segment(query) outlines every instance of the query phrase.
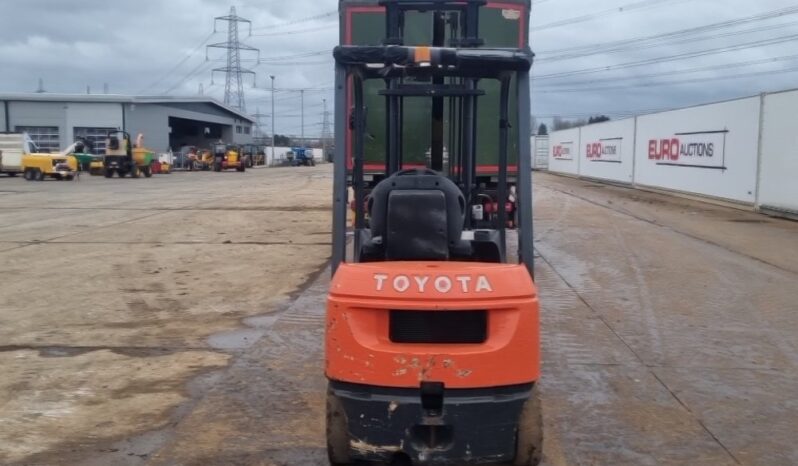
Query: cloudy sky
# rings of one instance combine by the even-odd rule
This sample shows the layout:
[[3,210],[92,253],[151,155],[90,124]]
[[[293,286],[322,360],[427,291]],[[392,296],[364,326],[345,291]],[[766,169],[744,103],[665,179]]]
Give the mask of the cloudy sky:
[[[798,87],[798,3],[788,0],[534,0],[530,42],[538,57],[534,70],[533,111],[540,120],[558,116],[573,118],[602,113],[619,116],[755,94],[764,91]],[[0,92],[34,92],[41,77],[46,91],[64,93],[102,92],[107,82],[111,93],[197,95],[201,83],[206,94],[222,99],[225,76],[210,69],[224,66],[224,50],[212,49],[206,53],[206,45],[227,41],[225,23],[219,22],[215,34],[213,17],[227,15],[231,5],[215,0],[0,0]],[[270,75],[276,76],[277,133],[300,134],[300,95],[295,89],[305,88],[305,134],[314,135],[320,133],[324,97],[331,101],[333,77],[330,51],[337,40],[337,0],[239,0],[235,4],[239,15],[252,21],[252,36],[242,23],[241,38],[246,44],[260,49],[261,64],[254,53],[243,52],[244,65],[256,71],[256,79],[246,76],[247,111],[270,114]],[[263,125],[271,125],[266,114]]]

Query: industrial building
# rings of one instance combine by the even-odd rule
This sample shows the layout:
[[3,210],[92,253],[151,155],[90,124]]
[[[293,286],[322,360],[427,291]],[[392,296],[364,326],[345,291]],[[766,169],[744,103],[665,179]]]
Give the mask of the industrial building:
[[0,131],[13,132],[27,132],[41,149],[55,151],[68,146],[79,137],[93,142],[95,154],[103,150],[107,131],[121,129],[133,135],[144,133],[146,147],[158,152],[177,151],[184,145],[205,147],[218,140],[236,144],[252,144],[254,118],[209,97],[200,96],[194,97],[104,95],[77,95],[38,93],[34,94],[0,94]]

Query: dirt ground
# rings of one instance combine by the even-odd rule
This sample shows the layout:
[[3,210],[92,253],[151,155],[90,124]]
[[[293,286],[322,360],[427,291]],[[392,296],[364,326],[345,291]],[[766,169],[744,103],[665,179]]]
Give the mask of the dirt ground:
[[[0,407],[0,464],[326,466],[324,440],[323,313],[329,271],[322,270],[329,254],[330,166],[317,168],[253,170],[243,174],[183,174],[144,180],[93,180],[76,183],[35,183],[0,178]],[[544,465],[775,465],[798,464],[798,402],[798,223],[683,199],[536,173],[535,199],[537,264],[536,279],[541,292],[543,347]]]
[[233,351],[262,334],[256,325],[241,333],[241,319],[258,315],[265,320],[325,265],[330,250],[329,193],[332,185],[328,169],[256,169],[245,173],[183,173],[136,180],[81,177],[81,181],[32,183],[19,179],[0,178],[0,396],[0,464],[76,464],[62,457],[65,453],[166,426],[179,406],[191,399],[186,384],[193,377],[230,364]]

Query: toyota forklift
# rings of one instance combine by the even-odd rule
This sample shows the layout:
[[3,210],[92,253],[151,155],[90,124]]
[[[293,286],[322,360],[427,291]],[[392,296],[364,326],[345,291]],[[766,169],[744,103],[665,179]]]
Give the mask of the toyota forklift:
[[[531,156],[530,151],[530,70],[534,56],[529,48],[486,48],[479,34],[479,14],[486,0],[382,0],[386,37],[382,45],[345,45],[336,47],[336,147],[334,171],[332,278],[327,302],[324,369],[328,380],[326,420],[328,458],[332,466],[368,463],[407,465],[538,465],[542,455],[542,425],[538,386],[540,373],[539,303],[533,275]],[[442,112],[429,112],[431,156],[427,167],[405,166],[405,158],[420,155],[406,153],[403,110],[408,99],[431,99],[433,109],[454,108],[447,121],[441,121]],[[366,91],[370,82],[382,84],[378,94],[385,99],[384,178],[373,186],[364,174],[365,141],[378,131],[367,127]],[[496,188],[477,182],[478,101],[498,100],[498,132]],[[435,32],[432,46],[408,46],[403,40],[407,15],[430,14],[435,29],[457,23],[456,34]],[[518,169],[512,183],[507,180],[511,121],[517,121]],[[445,126],[457,138],[453,147],[443,148]],[[487,94],[480,82],[496,83],[501,91]],[[354,209],[352,230],[348,230],[349,208]],[[485,215],[487,208],[495,208],[495,215]],[[513,93],[518,103],[510,106]]]

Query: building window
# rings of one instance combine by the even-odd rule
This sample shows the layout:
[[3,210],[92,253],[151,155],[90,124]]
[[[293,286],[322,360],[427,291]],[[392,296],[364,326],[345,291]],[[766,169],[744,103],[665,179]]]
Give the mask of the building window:
[[239,134],[243,133],[242,132],[242,127],[241,125],[237,125],[236,128],[236,132]]
[[80,127],[79,127],[73,129],[75,141],[81,140],[85,140],[89,142],[89,147],[86,149],[91,153],[97,155],[101,155],[105,153],[105,146],[108,133],[117,129],[113,128]]
[[56,153],[60,151],[60,144],[59,127],[23,126],[16,126],[15,128],[16,132],[23,132],[27,133],[33,142],[44,152]]
[[244,129],[244,133],[248,135],[249,135],[251,130],[249,126],[245,126]]

